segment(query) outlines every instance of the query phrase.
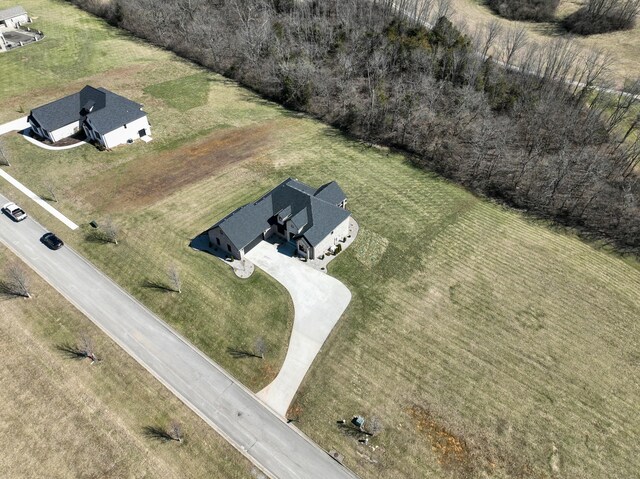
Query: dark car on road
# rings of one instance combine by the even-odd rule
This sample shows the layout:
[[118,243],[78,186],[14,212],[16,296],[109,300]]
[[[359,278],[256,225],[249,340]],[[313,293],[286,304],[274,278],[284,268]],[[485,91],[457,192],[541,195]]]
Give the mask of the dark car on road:
[[42,243],[48,247],[53,250],[57,250],[61,248],[64,244],[62,240],[53,233],[49,232],[44,234],[41,239]]
[[12,219],[17,222],[21,221],[27,218],[26,212],[19,207],[14,203],[6,203],[1,209]]

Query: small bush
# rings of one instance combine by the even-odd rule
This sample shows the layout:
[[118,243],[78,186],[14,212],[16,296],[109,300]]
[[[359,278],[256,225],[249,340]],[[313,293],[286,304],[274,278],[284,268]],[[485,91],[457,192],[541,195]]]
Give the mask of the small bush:
[[556,9],[560,0],[488,0],[489,7],[501,16],[513,20],[526,20],[542,22],[552,20],[555,14]]

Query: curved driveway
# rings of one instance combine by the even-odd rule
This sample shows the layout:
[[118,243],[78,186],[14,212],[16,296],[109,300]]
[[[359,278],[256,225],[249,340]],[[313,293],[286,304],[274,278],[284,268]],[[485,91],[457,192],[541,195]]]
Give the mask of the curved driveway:
[[[15,224],[4,213],[0,218],[0,240],[106,333],[119,345],[233,445],[271,477],[283,479],[355,479],[354,475],[262,403],[256,397],[141,304],[74,251],[66,246],[57,251],[50,251],[38,241],[46,230],[31,218]],[[10,201],[0,194],[0,203]]]
[[278,251],[276,246],[263,240],[246,254],[246,258],[286,287],[291,295],[295,311],[294,322],[288,350],[282,368],[274,381],[258,393],[259,397],[284,417],[303,379],[320,349],[351,300],[351,293],[345,285],[333,277],[309,267],[299,260]]

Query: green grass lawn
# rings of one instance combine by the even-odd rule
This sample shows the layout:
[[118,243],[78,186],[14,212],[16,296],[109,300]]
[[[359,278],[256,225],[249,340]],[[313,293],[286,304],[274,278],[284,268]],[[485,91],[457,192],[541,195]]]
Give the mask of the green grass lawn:
[[[52,9],[64,24],[65,35],[79,35],[79,25],[88,24],[98,46],[105,41],[120,52],[110,68],[104,59],[88,59],[94,71],[81,70],[60,84],[60,91],[89,83],[110,88],[143,103],[151,119],[154,141],[102,152],[86,147],[54,154],[35,148],[14,134],[2,138],[13,165],[6,170],[36,191],[49,180],[57,184],[60,202],[54,205],[84,227],[72,233],[2,182],[0,191],[23,203],[30,213],[56,232],[255,391],[275,375],[283,358],[292,318],[291,302],[283,288],[262,273],[242,282],[220,261],[188,248],[189,240],[238,206],[256,198],[290,175],[315,186],[336,179],[349,196],[348,206],[362,229],[358,241],[331,264],[330,272],[346,283],[353,293],[353,301],[313,365],[291,410],[301,428],[324,448],[340,450],[349,466],[364,478],[484,477],[633,477],[639,468],[637,438],[640,434],[637,319],[640,314],[640,267],[634,259],[619,257],[475,196],[436,176],[413,168],[402,155],[354,142],[318,122],[283,110],[219,77],[118,32],[63,3],[35,0],[23,2],[26,8]],[[379,418],[386,428],[365,446],[336,427],[336,420],[356,414]],[[37,104],[59,96],[46,74],[12,93],[1,91],[0,100],[12,104],[14,96]],[[91,242],[88,221],[109,218],[122,229],[118,246]],[[250,347],[257,336],[265,336],[271,348],[266,361],[231,359],[228,347]],[[178,295],[145,286],[146,282],[162,280],[169,265],[176,264],[184,277],[184,292]],[[55,56],[53,27],[46,43],[31,46]],[[22,59],[0,55],[0,61],[17,68]]]

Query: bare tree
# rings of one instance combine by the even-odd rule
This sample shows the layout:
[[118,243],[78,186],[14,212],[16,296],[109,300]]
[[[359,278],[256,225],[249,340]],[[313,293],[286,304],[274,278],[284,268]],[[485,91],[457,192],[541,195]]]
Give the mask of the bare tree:
[[383,431],[384,427],[380,419],[374,416],[369,421],[369,423],[367,429],[367,433],[372,436],[375,436],[379,434]]
[[182,283],[180,272],[176,265],[171,265],[168,270],[167,274],[168,276],[169,286],[171,290],[178,293],[181,293]]
[[167,429],[167,435],[173,440],[178,442],[182,442],[184,438],[184,434],[182,426],[180,422],[173,420],[170,424]]
[[7,294],[29,298],[31,297],[29,280],[25,270],[21,266],[16,263],[9,265],[6,270],[8,281],[0,283],[1,290]]
[[502,45],[503,51],[502,60],[507,65],[511,65],[516,55],[521,49],[525,47],[528,41],[526,28],[521,26],[520,28],[512,28],[507,31],[502,40]]
[[86,358],[90,359],[92,364],[99,360],[96,355],[96,351],[94,342],[91,336],[87,332],[83,332],[80,337],[78,341],[77,351]]
[[2,140],[0,138],[0,166],[11,166],[9,161],[4,151]]
[[265,340],[264,337],[260,336],[256,339],[254,346],[255,355],[261,358],[263,360],[267,351],[267,345]]
[[118,226],[114,224],[112,220],[109,217],[104,223],[102,227],[101,236],[103,241],[115,244],[116,246],[118,243],[119,234],[120,232]]
[[48,180],[44,182],[43,188],[46,194],[46,198],[44,198],[50,201],[57,202],[58,202],[57,196],[56,194],[57,188],[55,184],[50,180]]

